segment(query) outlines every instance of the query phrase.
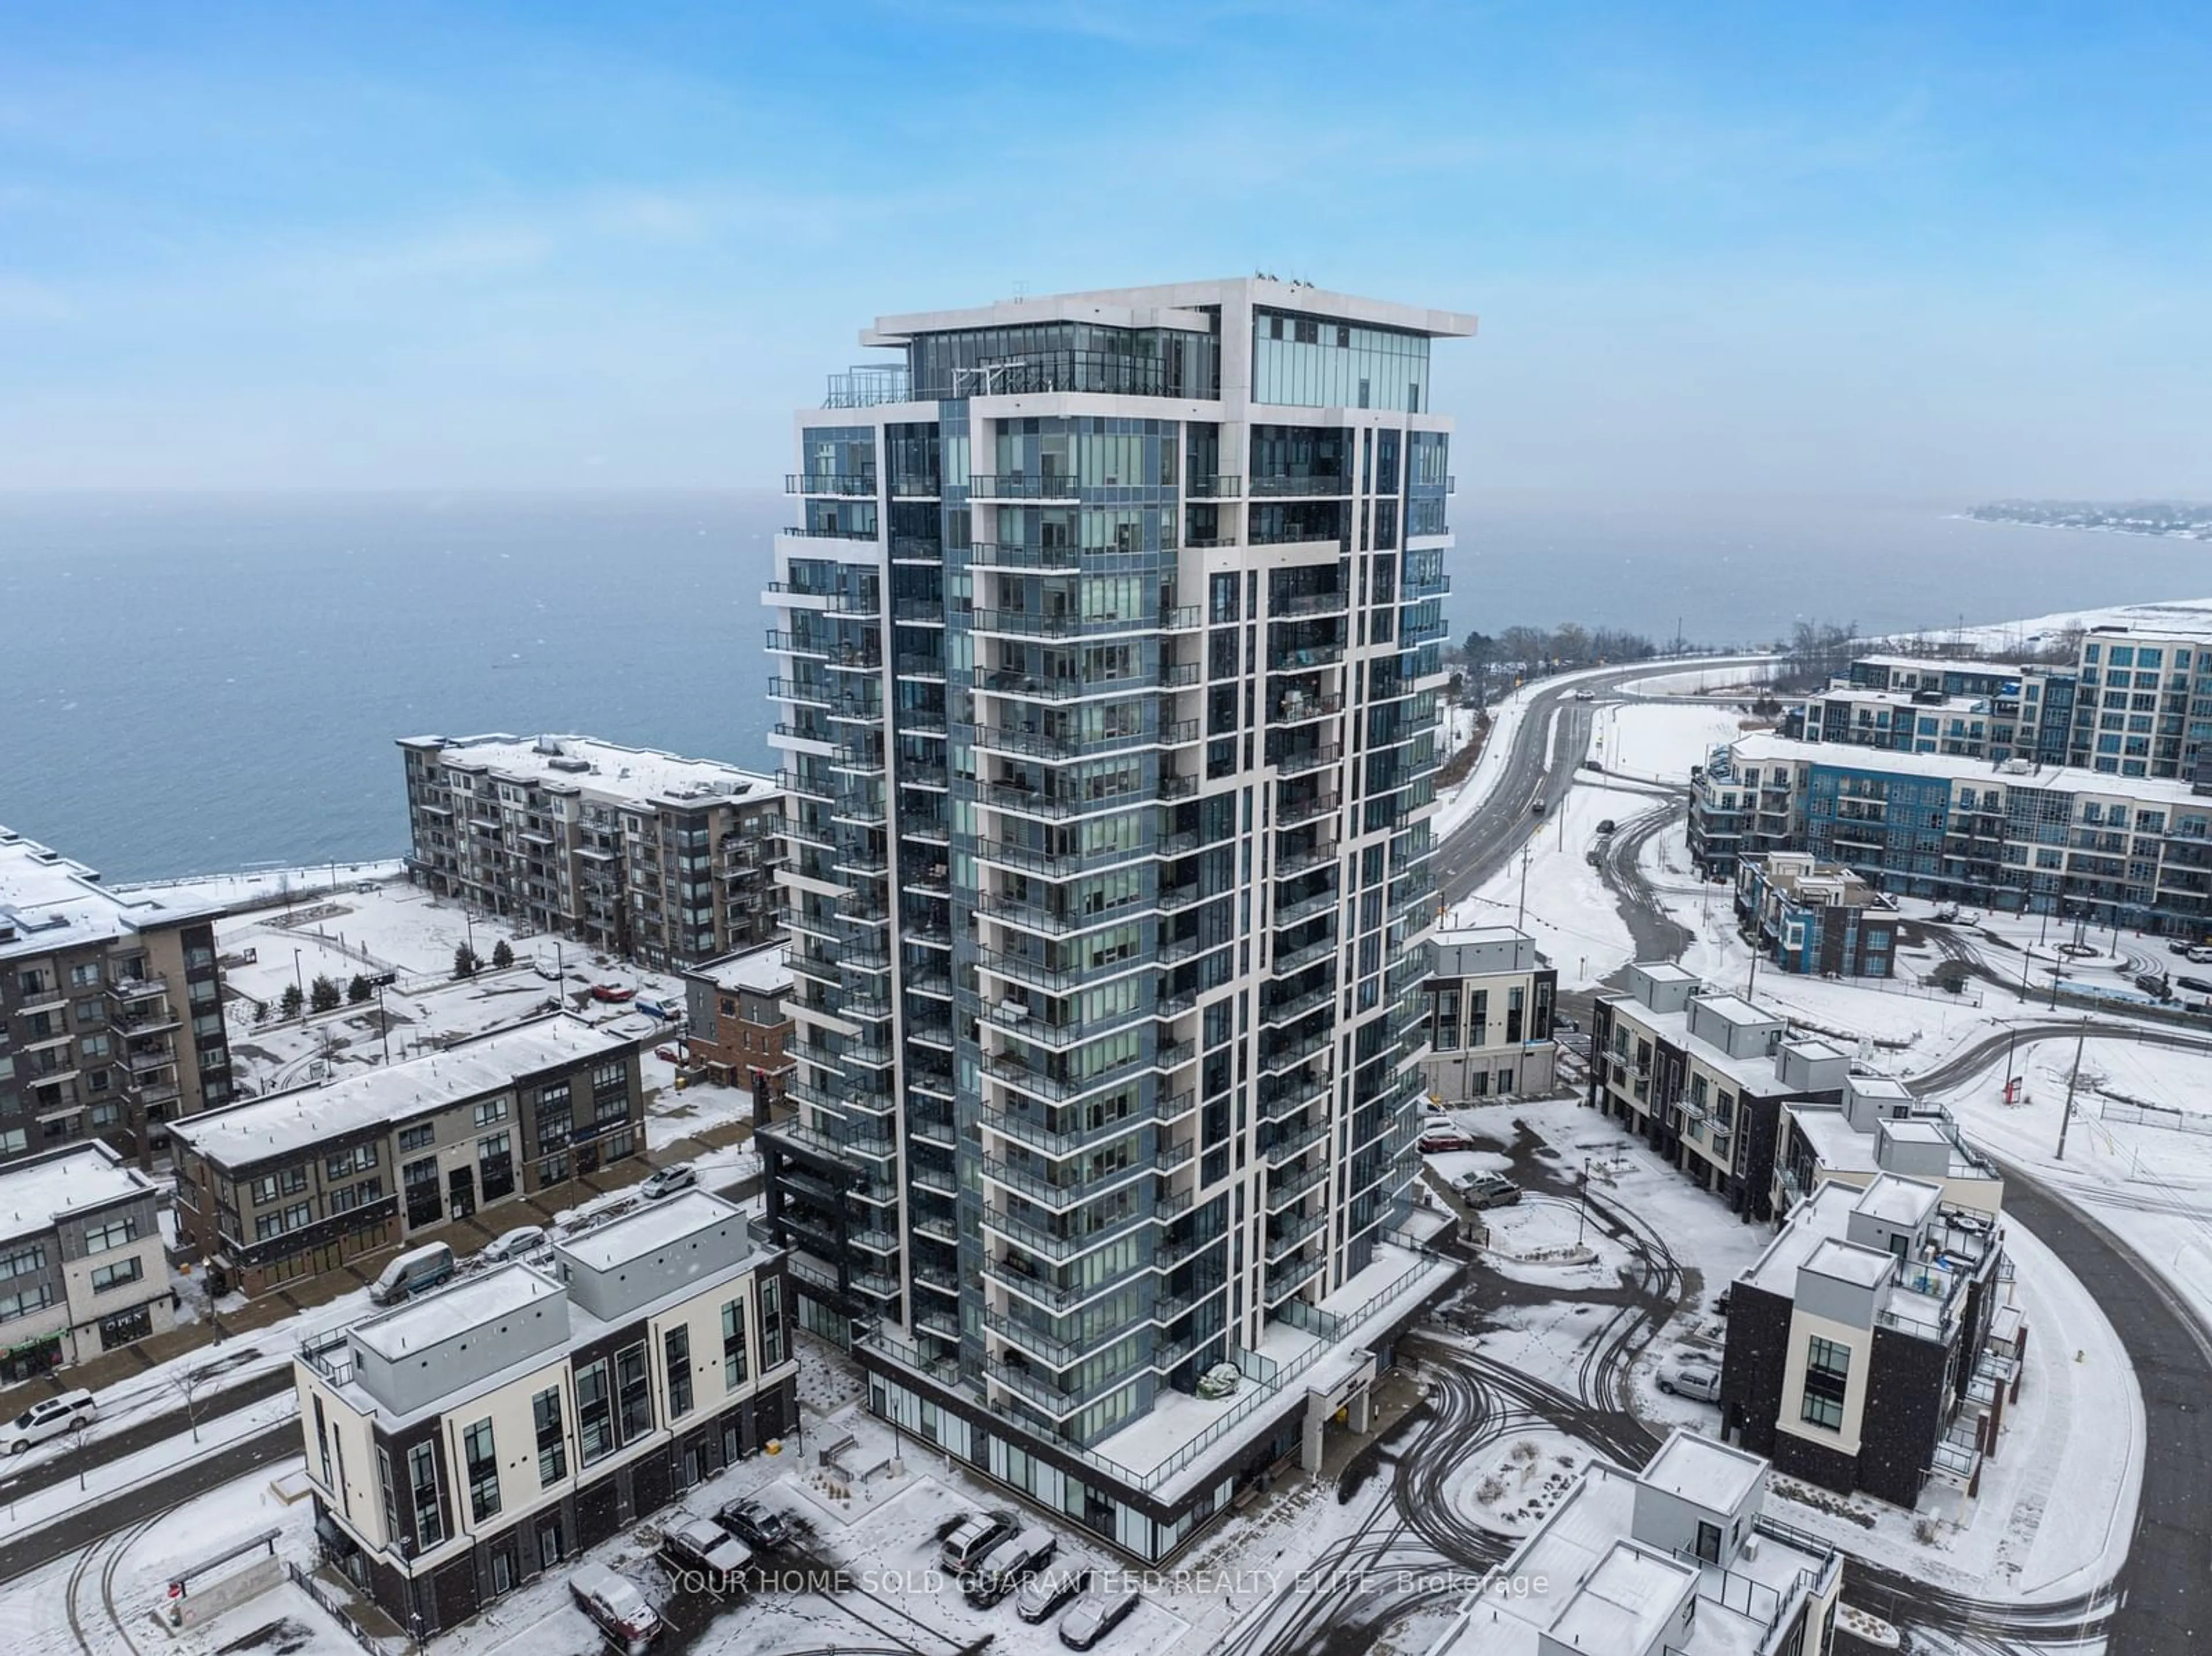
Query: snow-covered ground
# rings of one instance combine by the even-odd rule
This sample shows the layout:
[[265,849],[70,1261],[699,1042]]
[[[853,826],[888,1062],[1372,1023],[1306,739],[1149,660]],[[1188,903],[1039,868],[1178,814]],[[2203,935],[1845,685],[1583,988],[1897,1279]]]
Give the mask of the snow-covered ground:
[[203,901],[238,907],[280,901],[315,893],[342,892],[361,881],[387,881],[404,876],[404,860],[392,858],[365,862],[341,862],[296,868],[267,869],[190,877],[178,879],[122,883],[114,889],[152,895],[180,902]]
[[[679,1045],[672,1028],[628,1004],[602,1004],[587,997],[594,983],[611,983],[680,1012],[684,993],[680,977],[636,968],[569,942],[532,935],[396,879],[345,884],[338,892],[293,907],[263,909],[219,921],[216,933],[232,996],[226,1007],[233,1060],[242,1080],[257,1093],[344,1075],[391,1059],[393,1063],[538,1014],[554,1000],[587,1018],[641,1038],[650,1148],[750,1118],[750,1091],[708,1085],[677,1091],[675,1064],[658,1054]],[[380,1004],[393,1023],[386,1042],[374,1000],[300,1019],[285,1019],[276,1010],[287,986],[311,988],[319,974],[346,988],[356,974],[399,974]],[[471,945],[487,967],[470,980],[452,977],[456,949]],[[488,965],[500,943],[507,943],[518,964],[501,971]]]

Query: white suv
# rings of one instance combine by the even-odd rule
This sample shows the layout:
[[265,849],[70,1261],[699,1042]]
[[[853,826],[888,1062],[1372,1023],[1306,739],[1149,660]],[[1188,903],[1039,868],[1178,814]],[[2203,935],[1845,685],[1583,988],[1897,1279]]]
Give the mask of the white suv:
[[0,1447],[9,1454],[22,1453],[33,1445],[98,1419],[98,1406],[90,1391],[77,1390],[37,1403],[0,1431]]

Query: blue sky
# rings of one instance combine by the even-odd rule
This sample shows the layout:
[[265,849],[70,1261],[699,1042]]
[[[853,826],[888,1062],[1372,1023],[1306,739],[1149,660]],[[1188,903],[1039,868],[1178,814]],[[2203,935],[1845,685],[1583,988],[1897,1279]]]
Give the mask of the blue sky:
[[854,332],[877,313],[1069,288],[1265,270],[1332,287],[1478,312],[1482,337],[1444,349],[1437,395],[1459,418],[1462,487],[1911,495],[2212,494],[2209,424],[2212,45],[2191,6],[1103,3],[271,7],[17,3],[0,24],[0,488],[759,486],[787,470],[790,412],[859,354]]

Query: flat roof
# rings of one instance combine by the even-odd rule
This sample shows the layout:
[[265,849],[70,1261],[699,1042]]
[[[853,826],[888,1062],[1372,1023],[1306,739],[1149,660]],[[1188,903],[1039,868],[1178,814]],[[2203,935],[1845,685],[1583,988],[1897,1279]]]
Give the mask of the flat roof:
[[1935,1122],[1906,1119],[1881,1120],[1878,1125],[1878,1131],[1886,1131],[1893,1141],[1904,1143],[1949,1144],[1949,1137]]
[[1672,1433],[1639,1476],[1639,1483],[1677,1496],[1711,1511],[1733,1512],[1761,1484],[1768,1465],[1757,1456],[1680,1427]]
[[717,987],[729,992],[747,991],[765,994],[775,993],[792,985],[793,976],[787,964],[787,944],[775,943],[766,947],[720,957],[688,968],[686,975],[708,980]]
[[1657,1012],[1625,991],[1602,992],[1601,998],[1613,1009],[1614,1014],[1655,1039],[1663,1040],[1684,1050],[1693,1061],[1758,1097],[1782,1094],[1794,1089],[1779,1077],[1773,1058],[1765,1053],[1742,1058],[1733,1057],[1714,1043],[1690,1034],[1688,1010]]
[[1915,1096],[1903,1083],[1891,1076],[1854,1076],[1850,1078],[1848,1084],[1850,1089],[1859,1096],[1869,1098],[1883,1098],[1916,1101]]
[[219,1165],[232,1168],[299,1152],[343,1134],[441,1111],[469,1098],[507,1088],[520,1076],[633,1048],[637,1041],[563,1011],[465,1040],[441,1052],[355,1074],[329,1083],[289,1091],[173,1120],[170,1134]]
[[[1938,1206],[1942,1197],[1942,1187],[1936,1184],[1886,1173],[1871,1180],[1853,1206],[1853,1211],[1898,1226],[1909,1228],[1917,1226]],[[1948,1148],[1948,1139],[1937,1131],[1934,1139]]]
[[634,748],[583,735],[567,734],[525,737],[504,732],[459,737],[431,736],[402,738],[403,747],[435,747],[441,764],[562,793],[587,794],[609,802],[641,806],[664,803],[684,808],[714,803],[767,800],[781,795],[775,779],[718,761],[683,757],[656,749]]
[[1847,1059],[1850,1055],[1823,1037],[1808,1035],[1785,1039],[1782,1045],[1782,1050],[1814,1060]]
[[1212,325],[1205,311],[1242,299],[1257,308],[1292,311],[1435,337],[1471,337],[1479,325],[1474,315],[1342,294],[1265,276],[1242,276],[1006,299],[979,306],[880,316],[860,337],[865,346],[901,345],[915,335],[1058,320],[1084,320],[1110,326],[1206,331]]
[[2053,792],[2195,808],[2212,814],[2212,798],[2197,793],[2189,779],[2129,777],[2080,767],[2045,765],[2018,773],[2003,770],[1987,759],[1825,743],[1809,743],[1762,732],[1746,736],[1728,745],[1735,764],[1758,766],[1784,763],[1810,764],[1873,774],[1906,774],[1966,781],[2012,790]]
[[1745,1027],[1787,1022],[1778,1014],[1766,1011],[1733,992],[1714,995],[1702,995],[1697,998],[1696,1004],[1732,1024]]
[[61,1218],[154,1192],[155,1186],[135,1168],[124,1165],[114,1151],[105,1144],[94,1142],[48,1158],[36,1158],[0,1170],[0,1237],[17,1237],[48,1228]]
[[143,931],[211,918],[223,912],[220,904],[164,901],[143,894],[118,894],[101,885],[97,871],[35,840],[0,826],[0,959],[19,958],[131,937]]
[[1655,982],[1674,984],[1686,981],[1698,982],[1698,974],[1672,961],[1633,962],[1636,968]]
[[1685,1596],[1695,1591],[1701,1573],[1695,1568],[1632,1540],[1616,1540],[1571,1598],[1549,1630],[1553,1637],[1579,1650],[1626,1653],[1648,1651],[1663,1631]]
[[739,1210],[718,1197],[696,1188],[638,1208],[570,1239],[556,1238],[556,1250],[599,1271],[609,1271],[739,1216]]
[[1800,1270],[1863,1288],[1877,1288],[1891,1276],[1897,1262],[1895,1257],[1885,1251],[1875,1249],[1831,1235],[1821,1238],[1800,1265]]
[[551,1296],[565,1296],[561,1285],[526,1264],[515,1261],[461,1279],[353,1325],[349,1335],[359,1344],[389,1361],[398,1361]]

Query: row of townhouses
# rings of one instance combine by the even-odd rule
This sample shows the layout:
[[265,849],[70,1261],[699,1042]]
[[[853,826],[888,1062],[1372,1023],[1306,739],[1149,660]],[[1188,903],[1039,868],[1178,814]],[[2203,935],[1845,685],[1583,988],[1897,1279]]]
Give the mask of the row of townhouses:
[[[1255,278],[1042,297],[878,321],[860,340],[893,360],[833,376],[823,407],[795,416],[797,525],[777,537],[769,645],[785,770],[792,1119],[763,1131],[769,1216],[812,1328],[855,1347],[878,1410],[1146,1558],[1171,1551],[1223,1504],[1239,1472],[1300,1448],[1310,1410],[1360,1385],[1388,1338],[1380,1313],[1450,1274],[1406,1240],[1424,1082],[1444,575],[1450,422],[1432,412],[1431,343],[1473,333],[1474,318]],[[1201,1404],[1196,1377],[1226,1362],[1247,1376],[1235,1398]]]
[[319,1552],[417,1640],[467,1619],[486,1604],[663,1507],[720,1469],[769,1445],[797,1425],[797,1365],[782,1255],[760,1244],[737,1209],[707,1193],[691,1191],[554,1240],[550,1265],[501,1265],[303,1345],[294,1370]]
[[1513,1553],[1465,1602],[1428,1656],[1821,1656],[1831,1649],[1843,1580],[1844,1555],[1827,1544],[1765,1516],[1770,1465],[1758,1455],[1679,1429],[1638,1472],[1600,1459],[1587,1466]]
[[518,1198],[533,1198],[644,1152],[643,1096],[636,1041],[567,1013],[552,1013],[411,1059],[206,1112],[172,1127],[180,1228],[204,1259],[216,1290],[257,1294],[302,1277],[337,1270],[401,1245],[412,1236]]
[[148,1167],[175,1119],[228,1101],[235,1089],[221,1006],[222,980],[213,928],[219,908],[110,891],[90,868],[0,827],[0,1163],[95,1138]]
[[1724,1436],[1771,1459],[1781,1471],[1843,1493],[1861,1489],[1910,1507],[1932,1476],[1971,1491],[2018,1385],[2026,1328],[2009,1294],[2012,1268],[2002,1250],[2002,1178],[1941,1106],[1921,1101],[1897,1080],[1863,1072],[1827,1041],[1792,1033],[1785,1019],[1733,994],[1711,992],[1679,965],[1646,962],[1629,968],[1627,991],[1601,993],[1595,1003],[1589,1104],[1626,1125],[1692,1180],[1749,1218],[1773,1220],[1778,1233],[1759,1260],[1729,1288],[1723,1392]]
[[726,765],[574,736],[427,737],[402,739],[412,846],[410,870],[429,891],[657,968],[678,968],[765,943],[776,933],[775,876],[784,803],[775,780]]

